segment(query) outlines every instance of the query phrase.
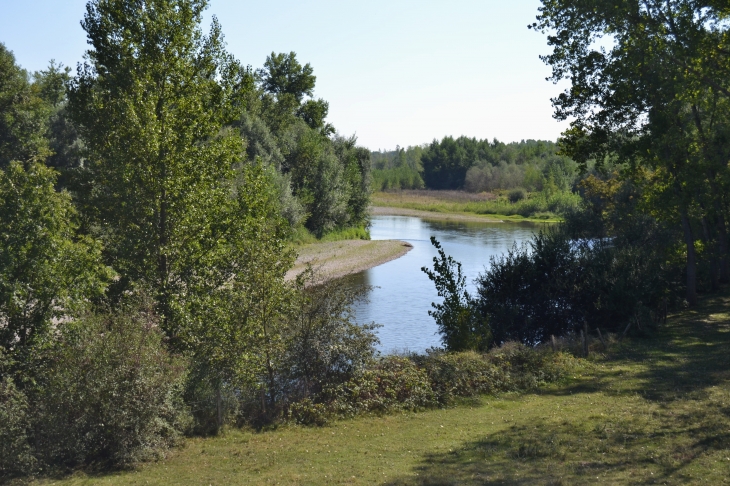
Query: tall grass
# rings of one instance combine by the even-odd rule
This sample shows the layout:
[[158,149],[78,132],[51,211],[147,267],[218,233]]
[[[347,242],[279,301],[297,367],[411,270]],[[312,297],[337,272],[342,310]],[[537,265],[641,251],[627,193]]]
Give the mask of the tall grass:
[[389,193],[375,193],[372,198],[373,204],[378,205],[438,212],[466,212],[478,214],[485,214],[511,216],[519,216],[527,218],[546,219],[553,219],[562,215],[580,204],[580,196],[570,192],[558,192],[550,193],[544,192],[530,193],[527,198],[511,203],[504,194],[494,197],[484,197],[479,200],[475,198],[464,198],[454,197],[451,191],[401,191]]
[[301,225],[292,231],[293,232],[290,238],[291,242],[295,245],[302,245],[320,242],[325,242],[347,240],[370,240],[370,234],[368,229],[364,226],[351,227],[334,230],[325,234],[319,239],[311,232]]

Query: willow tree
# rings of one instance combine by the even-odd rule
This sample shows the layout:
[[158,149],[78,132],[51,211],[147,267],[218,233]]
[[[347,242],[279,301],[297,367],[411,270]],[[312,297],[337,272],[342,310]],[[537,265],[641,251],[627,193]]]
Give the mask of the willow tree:
[[[83,186],[79,196],[88,230],[103,236],[106,260],[121,274],[112,291],[119,294],[138,284],[150,289],[156,298],[164,329],[180,346],[194,346],[205,334],[199,327],[211,308],[223,303],[215,300],[219,290],[232,281],[242,278],[241,271],[260,255],[283,254],[281,236],[275,207],[267,196],[264,171],[244,162],[244,143],[238,134],[226,127],[240,115],[246,92],[252,88],[253,75],[226,52],[220,26],[214,18],[209,34],[201,32],[201,17],[207,4],[206,0],[95,0],[88,3],[83,23],[91,48],[69,90],[70,109],[87,147]],[[277,265],[272,278],[278,278],[282,271]],[[210,326],[224,323],[206,321]]]

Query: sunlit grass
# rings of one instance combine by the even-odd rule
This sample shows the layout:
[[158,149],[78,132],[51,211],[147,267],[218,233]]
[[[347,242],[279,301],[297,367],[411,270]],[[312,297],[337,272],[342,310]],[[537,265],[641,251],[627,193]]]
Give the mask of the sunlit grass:
[[230,430],[221,437],[189,440],[185,448],[175,451],[168,460],[143,466],[137,471],[90,477],[83,474],[48,483],[71,484],[397,484],[409,485],[488,484],[728,484],[730,479],[730,344],[729,291],[720,296],[705,298],[698,308],[675,315],[650,339],[637,339],[612,345],[605,356],[595,355],[582,363],[566,384],[550,386],[530,394],[487,397],[449,409],[342,421],[325,428],[284,427],[264,432]]

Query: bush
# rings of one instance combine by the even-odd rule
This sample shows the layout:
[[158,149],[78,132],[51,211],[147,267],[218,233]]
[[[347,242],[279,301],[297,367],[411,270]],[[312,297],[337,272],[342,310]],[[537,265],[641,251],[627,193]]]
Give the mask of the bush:
[[326,389],[320,399],[327,403],[329,411],[335,415],[347,417],[362,413],[382,413],[405,410],[412,411],[424,409],[436,405],[435,397],[426,372],[418,367],[414,361],[406,357],[388,356],[377,361],[373,366],[342,385]]
[[72,466],[94,463],[113,466],[124,466],[157,456],[176,442],[188,425],[188,416],[181,399],[185,370],[183,363],[166,352],[160,330],[150,302],[142,301],[133,305],[123,306],[118,312],[86,316],[69,325],[47,353],[47,366],[32,397],[34,412],[34,442],[36,455],[49,465]]
[[503,371],[505,378],[502,382],[504,387],[501,391],[527,391],[543,384],[557,381],[563,378],[574,364],[574,358],[569,354],[551,352],[545,349],[535,349],[513,341],[492,349],[486,356],[493,365]]
[[599,327],[604,331],[621,332],[629,321],[648,322],[649,311],[662,308],[678,279],[678,271],[669,261],[666,250],[666,233],[651,220],[638,218],[627,228],[612,238],[588,237],[575,232],[577,227],[569,213],[568,224],[537,234],[529,244],[513,248],[501,257],[492,259],[487,271],[477,278],[478,294],[474,299],[478,312],[489,322],[495,344],[501,344],[510,341],[518,341],[531,346],[548,341],[551,335],[562,336],[578,333],[586,320],[591,328]]
[[432,352],[422,359],[422,365],[426,371],[439,404],[447,404],[455,397],[471,397],[479,394],[494,393],[505,389],[503,372],[482,354],[471,351],[455,353]]
[[508,196],[508,200],[512,203],[516,203],[522,200],[526,199],[527,195],[525,190],[521,188],[517,188],[510,191],[509,190]]
[[428,312],[436,322],[446,348],[451,351],[476,350],[484,350],[488,348],[491,338],[488,322],[475,311],[474,301],[466,289],[466,278],[462,273],[461,264],[446,254],[435,237],[431,236],[431,242],[438,252],[438,256],[433,258],[434,265],[433,270],[423,266],[421,269],[435,285],[439,297],[445,299],[440,304],[432,303],[433,310]]
[[28,431],[30,430],[30,422],[28,400],[24,393],[18,390],[11,378],[7,376],[0,383],[0,478],[29,473],[35,469],[36,461],[29,443]]

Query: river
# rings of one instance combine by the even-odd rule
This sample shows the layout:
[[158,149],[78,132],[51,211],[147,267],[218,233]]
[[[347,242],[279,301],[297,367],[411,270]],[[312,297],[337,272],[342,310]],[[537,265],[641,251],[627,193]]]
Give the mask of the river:
[[355,309],[356,320],[360,323],[374,322],[383,326],[378,331],[380,342],[378,349],[384,353],[411,351],[421,352],[431,347],[437,347],[442,344],[434,319],[427,314],[432,302],[440,300],[433,284],[421,270],[423,266],[432,267],[433,259],[437,254],[429,239],[434,235],[441,243],[444,251],[462,264],[462,270],[467,279],[469,292],[475,291],[474,279],[488,266],[491,256],[503,254],[516,243],[520,244],[532,237],[539,227],[529,223],[464,223],[423,220],[415,217],[397,216],[376,216],[372,218],[371,238],[375,240],[386,239],[396,239],[406,241],[413,245],[413,249],[404,256],[400,258],[343,279],[343,285],[368,285],[372,287],[367,302],[358,304]]

